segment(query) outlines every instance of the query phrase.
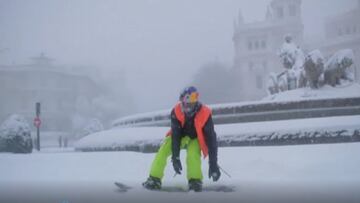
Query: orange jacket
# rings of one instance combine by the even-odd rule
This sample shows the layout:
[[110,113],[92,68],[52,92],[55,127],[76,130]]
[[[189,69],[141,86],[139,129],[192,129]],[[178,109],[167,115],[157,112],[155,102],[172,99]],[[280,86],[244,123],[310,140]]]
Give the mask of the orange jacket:
[[[203,128],[211,114],[211,109],[205,105],[202,105],[200,110],[196,113],[194,120],[195,127],[201,151],[202,151],[204,157],[205,159],[208,155],[208,147],[206,144],[205,140],[205,136],[203,132]],[[184,126],[185,122],[185,116],[181,109],[181,106],[180,101],[174,108],[175,113],[176,117],[180,122],[182,127]],[[167,136],[171,136],[171,129],[167,134]]]

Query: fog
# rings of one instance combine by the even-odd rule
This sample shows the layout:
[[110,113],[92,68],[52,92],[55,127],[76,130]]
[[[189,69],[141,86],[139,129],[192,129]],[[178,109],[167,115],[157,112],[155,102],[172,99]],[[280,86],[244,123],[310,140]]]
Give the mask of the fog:
[[[228,67],[232,66],[234,52],[232,39],[233,33],[233,22],[241,9],[245,22],[261,21],[265,18],[266,8],[271,0],[223,0],[219,1],[211,0],[183,0],[179,1],[167,0],[105,0],[101,1],[95,0],[56,0],[52,1],[44,0],[19,1],[15,0],[0,0],[0,64],[24,64],[29,62],[29,58],[36,56],[43,52],[48,56],[55,59],[57,64],[96,67],[99,71],[104,73],[116,70],[124,74],[126,87],[129,91],[136,107],[133,113],[170,108],[178,98],[179,91],[186,85],[190,84],[194,76],[199,68],[210,61],[219,61]],[[322,28],[325,17],[346,11],[357,5],[357,0],[302,0],[302,14],[305,38],[320,37],[324,34]]]

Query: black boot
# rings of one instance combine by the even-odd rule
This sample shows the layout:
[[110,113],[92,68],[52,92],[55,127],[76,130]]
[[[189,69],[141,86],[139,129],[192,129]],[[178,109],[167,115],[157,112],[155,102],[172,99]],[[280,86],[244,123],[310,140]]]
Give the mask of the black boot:
[[141,184],[147,189],[152,190],[160,190],[161,188],[161,180],[158,178],[150,176],[144,183]]
[[201,192],[202,190],[202,181],[198,179],[190,179],[188,183],[189,189],[190,190],[194,190],[196,192]]

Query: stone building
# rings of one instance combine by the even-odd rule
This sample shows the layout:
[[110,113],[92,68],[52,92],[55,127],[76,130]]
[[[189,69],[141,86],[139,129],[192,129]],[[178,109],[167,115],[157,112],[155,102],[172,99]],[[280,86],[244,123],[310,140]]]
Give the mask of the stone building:
[[243,17],[240,10],[238,18],[234,21],[234,32],[233,39],[235,51],[233,70],[239,77],[239,94],[237,99],[240,101],[245,100],[253,100],[261,98],[266,95],[266,84],[270,72],[281,72],[283,69],[278,56],[277,53],[281,46],[286,35],[291,35],[295,42],[297,44],[301,46],[303,42],[303,25],[301,17],[301,0],[273,0],[268,7],[265,20],[260,22],[250,23],[244,23]]
[[325,37],[312,41],[304,41],[303,27],[301,12],[301,0],[272,0],[268,6],[265,20],[260,22],[248,23],[244,23],[243,17],[240,11],[238,16],[234,23],[234,36],[233,34],[234,52],[233,71],[238,77],[238,89],[237,100],[239,101],[260,99],[267,95],[267,83],[270,72],[281,73],[284,69],[279,57],[277,54],[283,43],[286,35],[292,36],[294,43],[306,52],[316,49],[320,50],[326,59],[340,49],[353,49],[355,57],[355,64],[351,67],[354,69],[356,81],[360,82],[360,20],[360,0],[358,0],[358,6],[347,12],[334,16],[328,17],[324,25]]
[[341,49],[352,49],[354,53],[355,61],[354,60],[355,65],[352,66],[355,76],[356,81],[360,82],[360,19],[360,0],[358,0],[357,6],[351,10],[341,14],[333,16],[327,18],[324,26],[325,32],[325,37],[324,41],[319,42],[314,45],[310,44],[308,46],[315,49],[317,45],[318,47],[326,57],[330,56],[335,52]]
[[79,109],[85,105],[89,104],[91,100],[100,94],[100,88],[95,82],[88,77],[83,75],[72,74],[66,71],[61,67],[53,65],[53,60],[43,55],[32,58],[32,63],[24,65],[14,65],[0,66],[0,93],[1,97],[0,106],[0,122],[4,121],[10,114],[16,113],[24,115],[31,124],[35,115],[35,103],[40,101],[41,107],[42,129],[46,131],[69,131],[73,128],[72,121],[72,116],[79,111]]

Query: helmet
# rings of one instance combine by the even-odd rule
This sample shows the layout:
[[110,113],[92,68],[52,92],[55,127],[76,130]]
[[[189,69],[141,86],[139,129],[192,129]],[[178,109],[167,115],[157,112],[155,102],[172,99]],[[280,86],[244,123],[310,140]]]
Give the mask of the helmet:
[[198,102],[198,98],[199,94],[197,90],[194,86],[190,86],[185,88],[184,88],[181,93],[179,99],[181,102],[192,103]]
[[199,104],[198,100],[199,94],[197,90],[194,86],[188,86],[190,87],[186,87],[181,93],[179,99],[181,103],[181,106],[183,111],[186,115],[190,116],[194,115],[196,111]]

